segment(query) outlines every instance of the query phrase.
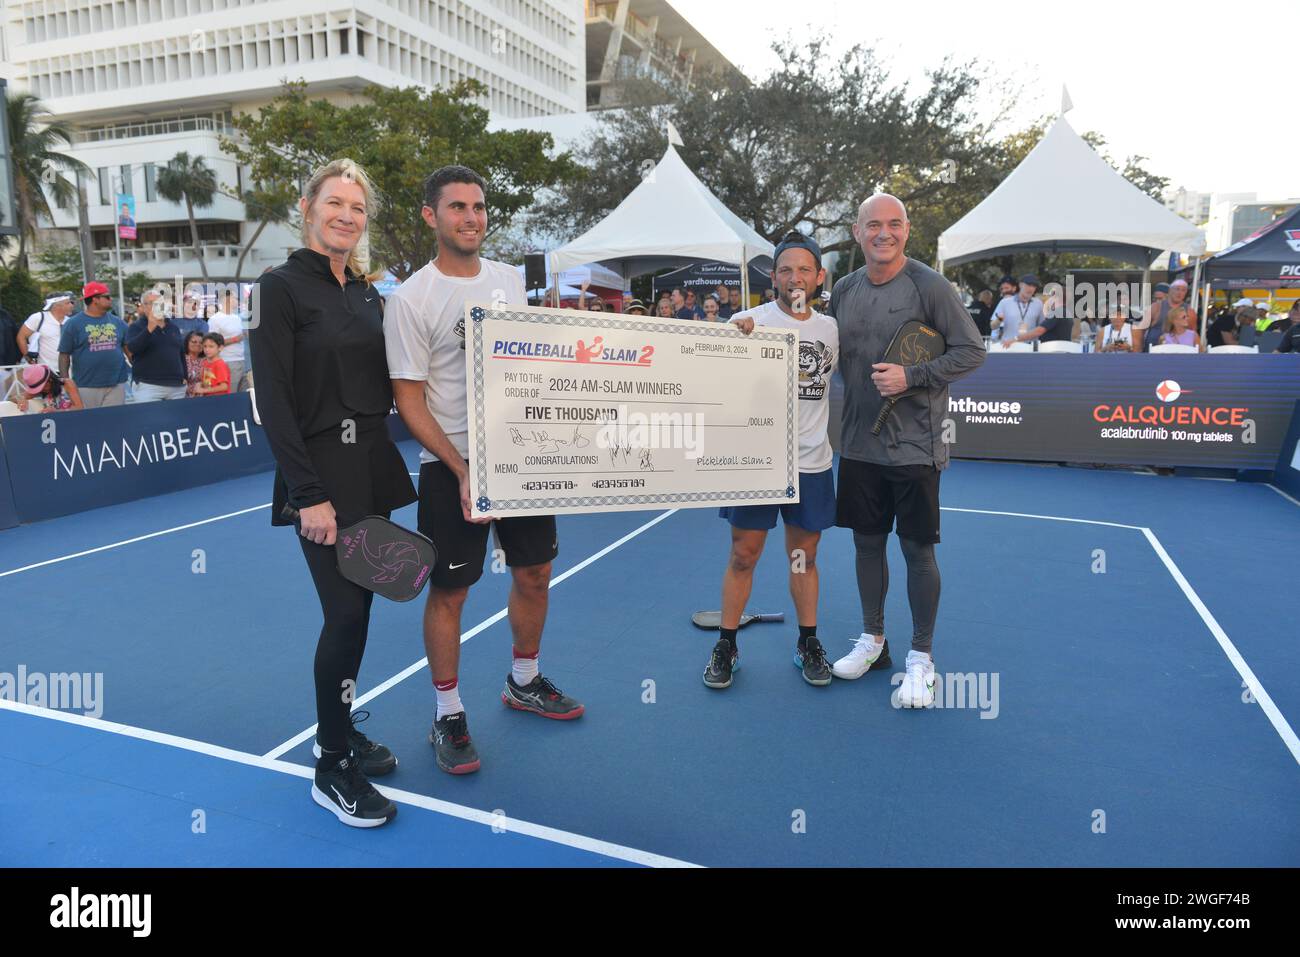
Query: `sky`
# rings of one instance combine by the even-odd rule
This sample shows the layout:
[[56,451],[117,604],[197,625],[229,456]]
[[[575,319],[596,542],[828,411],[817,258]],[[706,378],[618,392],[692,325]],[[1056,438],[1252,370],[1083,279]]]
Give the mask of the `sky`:
[[673,6],[749,77],[760,78],[778,65],[770,41],[824,31],[832,35],[835,55],[857,42],[875,47],[896,78],[909,80],[918,91],[926,70],[950,55],[959,61],[978,59],[1020,85],[1025,93],[1011,124],[1018,127],[1060,108],[1063,83],[1075,107],[1066,117],[1078,132],[1094,130],[1107,137],[1106,151],[1119,163],[1132,153],[1148,157],[1147,168],[1179,187],[1201,192],[1254,192],[1261,201],[1300,197],[1300,125],[1294,108],[1300,91],[1295,44],[1300,32],[1300,3],[1295,0],[1245,0],[1163,3],[1146,0],[1072,2],[1007,0],[996,4],[927,0],[888,4],[851,0],[671,0]]

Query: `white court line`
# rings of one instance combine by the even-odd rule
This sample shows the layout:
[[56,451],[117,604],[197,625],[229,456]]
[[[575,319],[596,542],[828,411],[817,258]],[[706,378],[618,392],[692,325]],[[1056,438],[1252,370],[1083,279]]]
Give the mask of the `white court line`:
[[1270,488],[1289,501],[1293,504],[1300,506],[1300,501],[1291,496],[1277,487],[1267,483],[1264,483]]
[[[660,522],[676,513],[679,509],[672,509],[661,514],[552,579],[548,588],[552,588]],[[356,699],[353,705],[354,710],[426,667],[428,663],[427,657],[423,657]],[[266,753],[265,758],[274,759],[291,750],[315,735],[318,725],[314,724]],[[461,635],[460,640],[461,644],[502,619],[508,614],[508,605]]]
[[1255,675],[1212,614],[1205,605],[1154,534],[1149,528],[1141,528],[1142,532],[1198,614],[1217,641],[1292,754],[1294,759],[1300,764],[1300,740]]
[[1149,528],[1108,522],[1020,513],[943,507],[942,511],[948,511],[1033,518],[1076,523],[1092,524],[1136,530],[1141,532],[1151,545],[1230,661],[1242,678],[1295,760],[1300,764],[1300,740],[1269,695],[1222,628]]
[[272,503],[267,503],[260,505],[140,536],[114,543],[39,562],[0,573],[0,577],[3,577],[123,546],[171,533],[238,516],[269,507]]
[[1139,526],[1094,520],[1002,511],[949,507],[941,507],[941,511],[945,511],[1038,519],[1113,527],[1139,531],[1143,528]]
[[[376,785],[378,789],[392,800],[472,822],[625,861],[651,867],[699,867],[692,863],[505,816],[398,789]],[[192,739],[72,713],[51,710],[0,699],[0,708],[138,739],[249,766],[291,775],[310,780],[314,777],[314,770],[303,766],[235,750]]]

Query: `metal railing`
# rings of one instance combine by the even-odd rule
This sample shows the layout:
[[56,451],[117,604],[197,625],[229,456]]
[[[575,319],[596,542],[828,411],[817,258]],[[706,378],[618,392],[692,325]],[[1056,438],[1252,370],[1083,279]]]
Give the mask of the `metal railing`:
[[[130,248],[121,250],[122,262],[124,266],[140,266],[196,259],[193,246],[190,244]],[[238,259],[242,249],[241,245],[207,241],[199,241],[206,261],[227,260],[232,262]],[[111,249],[95,250],[96,260],[111,266],[117,266],[116,252]]]
[[81,144],[168,134],[182,132],[212,132],[233,136],[235,132],[234,127],[209,117],[190,117],[126,124],[116,124],[73,132],[72,139],[74,143]]

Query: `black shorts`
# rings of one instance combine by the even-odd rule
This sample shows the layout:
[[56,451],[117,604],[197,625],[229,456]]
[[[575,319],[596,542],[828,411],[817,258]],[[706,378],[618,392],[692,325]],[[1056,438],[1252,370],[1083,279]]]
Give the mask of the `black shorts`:
[[887,466],[857,461],[841,457],[837,487],[837,509],[836,524],[864,534],[888,534],[897,518],[898,536],[924,544],[936,544],[940,541],[939,470],[931,465]]
[[455,588],[472,586],[482,576],[490,527],[494,528],[498,545],[504,551],[506,564],[511,567],[539,565],[552,561],[558,555],[558,540],[554,516],[532,516],[498,519],[491,523],[471,523],[464,519],[460,503],[459,485],[455,474],[441,462],[435,461],[421,464],[418,487],[418,530],[432,540],[437,550],[437,564],[429,579],[434,587]]

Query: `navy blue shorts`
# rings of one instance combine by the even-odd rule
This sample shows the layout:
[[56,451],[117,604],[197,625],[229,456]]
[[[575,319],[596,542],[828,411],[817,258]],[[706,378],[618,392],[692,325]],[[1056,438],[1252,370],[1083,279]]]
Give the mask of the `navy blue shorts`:
[[799,473],[799,502],[790,504],[773,504],[723,507],[719,511],[720,517],[728,520],[733,527],[750,530],[769,530],[775,528],[778,513],[787,526],[793,525],[808,531],[820,532],[835,525],[836,513],[836,496],[832,468],[818,473]]

